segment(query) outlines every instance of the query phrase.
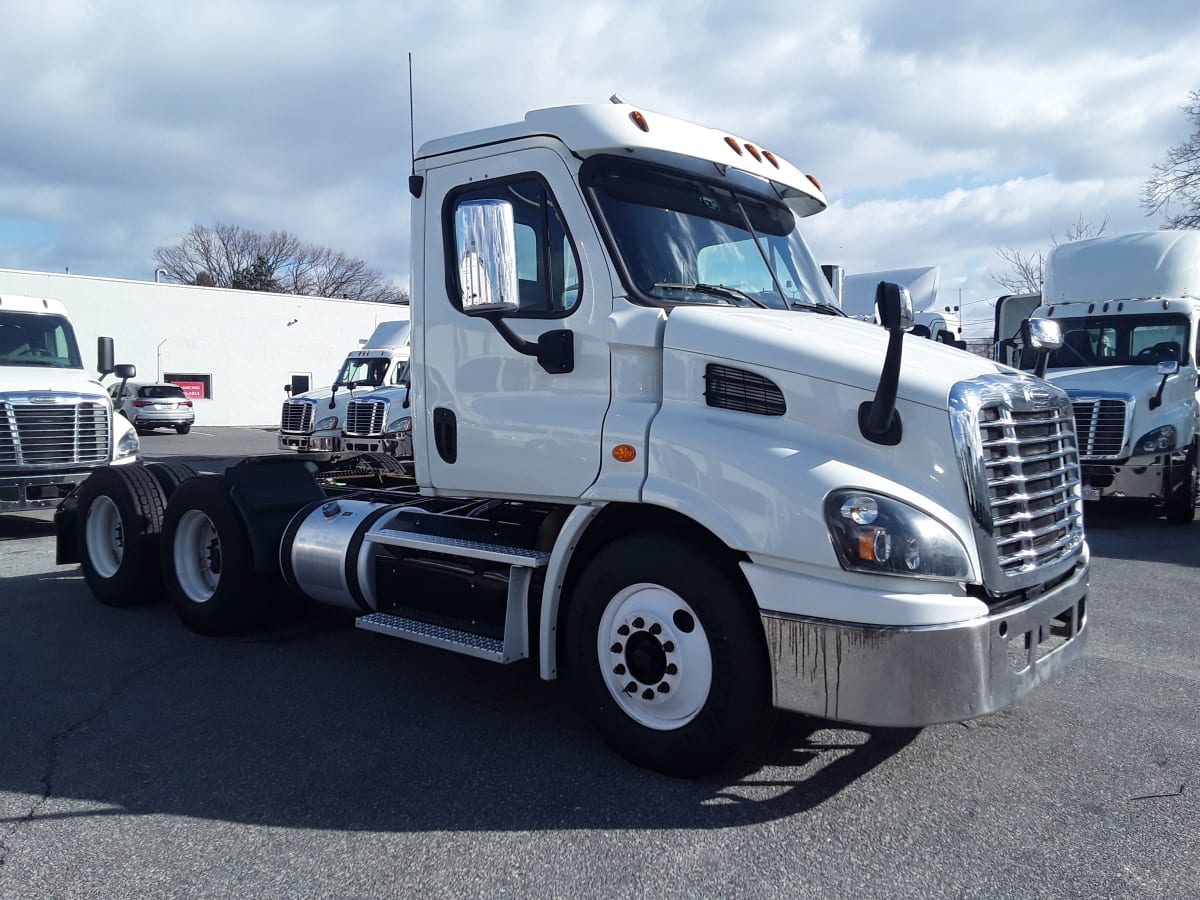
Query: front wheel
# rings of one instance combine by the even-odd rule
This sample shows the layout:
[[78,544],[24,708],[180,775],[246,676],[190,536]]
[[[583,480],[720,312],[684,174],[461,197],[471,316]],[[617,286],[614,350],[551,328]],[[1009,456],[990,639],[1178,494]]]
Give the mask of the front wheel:
[[768,709],[768,665],[762,628],[751,600],[733,565],[667,535],[648,533],[618,540],[596,556],[581,575],[570,606],[569,641],[573,677],[582,702],[598,730],[615,749],[632,762],[675,776],[696,777],[723,766],[761,732]]
[[1197,498],[1200,488],[1200,474],[1197,463],[1197,447],[1194,442],[1186,454],[1184,463],[1179,467],[1172,466],[1167,477],[1171,481],[1164,506],[1164,514],[1167,521],[1176,524],[1186,524],[1194,521]]

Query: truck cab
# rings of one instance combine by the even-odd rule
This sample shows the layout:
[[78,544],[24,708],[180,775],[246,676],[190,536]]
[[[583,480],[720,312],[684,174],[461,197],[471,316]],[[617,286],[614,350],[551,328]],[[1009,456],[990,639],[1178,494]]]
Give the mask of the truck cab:
[[342,452],[342,433],[348,407],[352,401],[362,398],[381,388],[398,385],[405,373],[409,356],[408,342],[409,320],[381,322],[361,349],[350,351],[331,385],[293,396],[283,403],[278,434],[279,449],[336,454]]
[[[0,512],[52,508],[92,471],[107,464],[129,464],[136,459],[140,443],[133,426],[121,416],[114,420],[112,403],[103,385],[85,373],[77,341],[65,306],[57,300],[5,294],[0,297]],[[102,376],[118,371],[124,379],[135,375],[134,366],[113,366],[111,338],[100,338],[98,352]]]
[[1197,460],[1197,324],[1200,319],[1200,232],[1161,231],[1100,238],[1057,246],[1047,258],[1043,294],[1002,297],[997,304],[998,357],[1025,370],[1037,365],[1036,355],[1026,351],[1019,338],[1020,321],[1030,317],[1056,321],[1063,335],[1063,345],[1046,359],[1045,377],[1070,395],[1081,456],[1084,500],[1105,502],[1131,499],[1150,503],[1171,522],[1186,523],[1194,520],[1198,483]]

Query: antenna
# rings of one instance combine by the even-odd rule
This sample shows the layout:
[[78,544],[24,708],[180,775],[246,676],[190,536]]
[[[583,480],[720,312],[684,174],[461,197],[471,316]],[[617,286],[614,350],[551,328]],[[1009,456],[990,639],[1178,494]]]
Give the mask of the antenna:
[[409,186],[410,194],[415,198],[420,198],[423,188],[423,177],[417,175],[415,171],[415,138],[413,102],[412,54],[410,50],[408,54],[408,85],[410,121],[410,147],[411,173],[409,177]]

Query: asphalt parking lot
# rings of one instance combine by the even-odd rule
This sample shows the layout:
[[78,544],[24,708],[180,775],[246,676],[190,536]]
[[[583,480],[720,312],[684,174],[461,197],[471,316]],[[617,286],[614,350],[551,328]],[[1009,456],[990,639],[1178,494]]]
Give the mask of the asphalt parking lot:
[[[847,729],[796,716],[782,716],[765,751],[740,769],[698,781],[678,781],[630,766],[608,750],[576,708],[565,684],[540,682],[528,662],[504,667],[353,630],[339,619],[300,619],[236,639],[207,639],[187,632],[166,607],[111,609],[92,601],[75,566],[55,567],[50,516],[45,513],[0,516],[0,897],[310,897],[467,896],[842,897],[1194,897],[1200,895],[1200,665],[1194,634],[1200,597],[1200,522],[1182,527],[1122,512],[1090,515],[1092,637],[1085,658],[1014,707],[981,720],[914,731]],[[147,458],[173,458],[213,472],[242,453],[273,451],[273,436],[261,430],[199,428],[186,437],[162,432],[142,440]]]

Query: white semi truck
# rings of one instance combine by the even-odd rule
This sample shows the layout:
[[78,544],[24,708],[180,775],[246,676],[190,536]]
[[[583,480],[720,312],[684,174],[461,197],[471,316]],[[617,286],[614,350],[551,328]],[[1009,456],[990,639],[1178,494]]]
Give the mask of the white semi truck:
[[913,303],[914,313],[913,335],[928,338],[942,343],[953,344],[960,340],[962,331],[959,306],[939,302],[940,266],[931,266],[846,275],[843,280],[843,309],[850,315],[875,322],[874,298],[876,285],[881,281],[895,283],[908,290]]
[[[1037,379],[931,341],[903,341],[912,313],[896,285],[879,286],[882,328],[844,316],[798,228],[828,203],[817,182],[774,153],[735,135],[618,103],[530,111],[522,122],[433,141],[419,149],[412,177],[411,484],[390,491],[315,479],[304,461],[281,456],[245,460],[219,476],[197,476],[140,501],[112,470],[84,484],[57,514],[60,559],[77,556],[99,600],[121,605],[164,593],[187,626],[204,633],[227,633],[263,620],[287,593],[355,612],[360,628],[505,664],[532,657],[542,679],[568,673],[597,729],[628,760],[679,776],[719,767],[753,738],[772,706],[855,724],[917,726],[979,716],[1011,704],[1080,654],[1088,633],[1087,566],[1072,415],[1065,393]],[[137,511],[143,526],[104,533],[87,525],[99,503]],[[121,560],[109,577],[92,561]]]
[[1047,257],[1042,293],[999,297],[996,310],[997,358],[1026,369],[1035,367],[1038,358],[1021,346],[1020,323],[1029,316],[1056,321],[1063,334],[1063,346],[1048,356],[1044,375],[1071,397],[1082,466],[1084,500],[1111,502],[1126,499],[1148,501],[1171,522],[1186,523],[1194,520],[1198,486],[1197,451],[1197,324],[1200,320],[1200,231],[1160,231],[1099,238],[1056,246]]
[[[110,396],[99,382],[85,373],[78,345],[65,305],[54,299],[0,294],[0,512],[52,508],[99,466],[134,462],[140,444],[134,427],[124,417],[114,417]],[[102,376],[115,372],[127,380],[137,373],[132,365],[113,365],[113,341],[109,338],[98,339],[98,367]]]
[[380,388],[398,384],[405,372],[409,355],[409,320],[380,322],[363,347],[349,352],[332,385],[289,397],[283,404],[278,432],[279,449],[327,453],[342,452],[342,434],[348,404]]

